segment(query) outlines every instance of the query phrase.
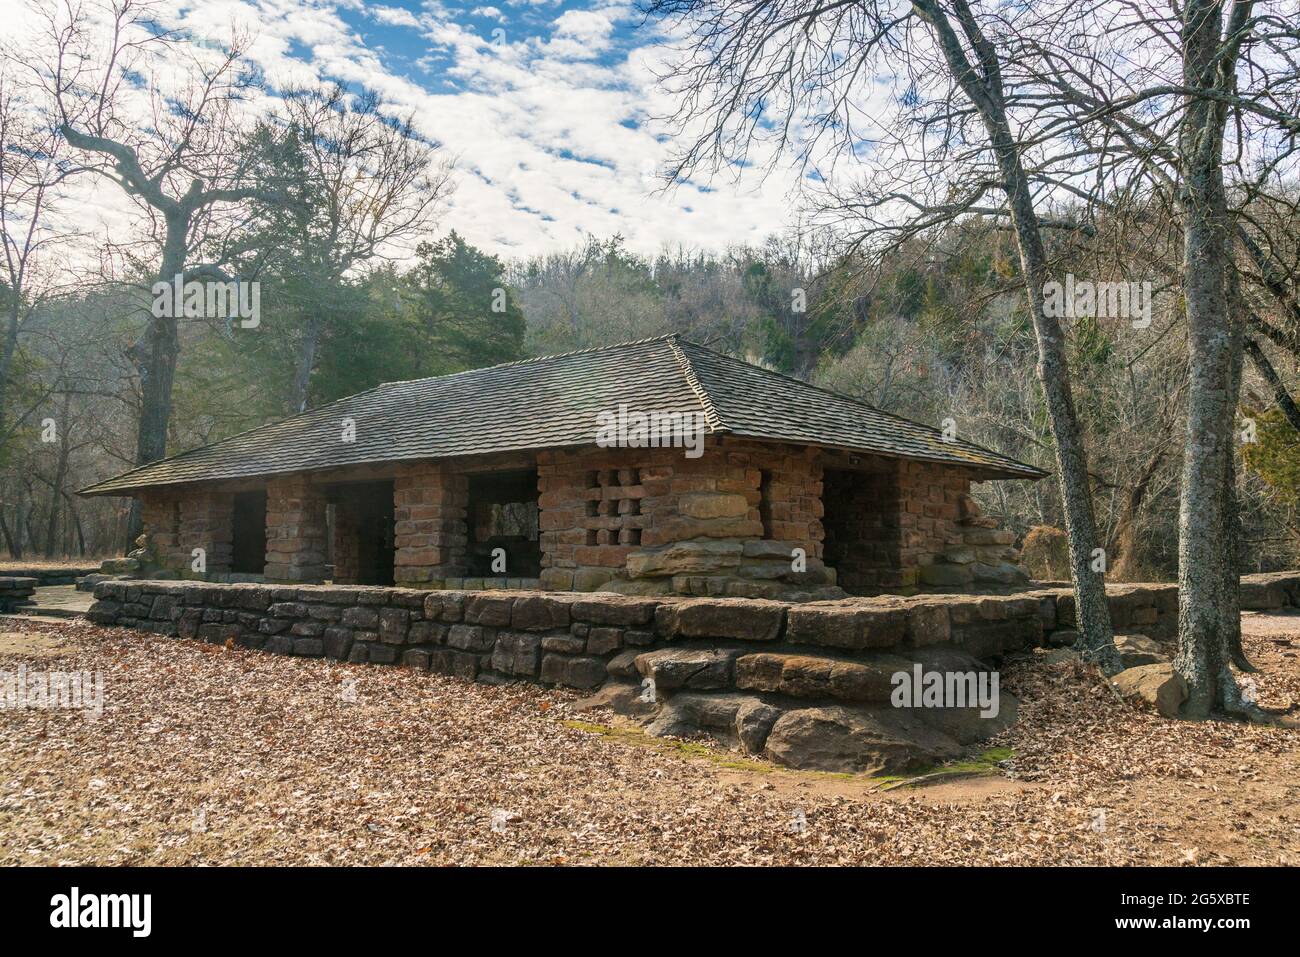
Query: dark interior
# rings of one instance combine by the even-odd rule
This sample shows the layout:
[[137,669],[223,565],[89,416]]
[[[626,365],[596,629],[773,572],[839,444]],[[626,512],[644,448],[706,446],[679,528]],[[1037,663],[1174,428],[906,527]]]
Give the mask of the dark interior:
[[[535,469],[469,475],[468,531],[469,535],[467,561],[469,577],[537,578],[541,569],[541,553],[538,523],[538,476]],[[506,562],[504,571],[492,569],[492,551],[497,548],[505,549]]]
[[391,479],[371,482],[343,483],[327,488],[327,498],[333,506],[333,548],[334,580],[353,584],[372,585],[394,585],[395,533],[394,485]]
[[233,503],[231,572],[247,574],[262,574],[265,568],[266,556],[266,536],[267,494],[265,490],[235,493]]
[[823,561],[837,571],[837,583],[851,594],[874,594],[897,585],[901,546],[901,529],[899,519],[899,483],[896,469],[870,470],[826,469],[823,476]]

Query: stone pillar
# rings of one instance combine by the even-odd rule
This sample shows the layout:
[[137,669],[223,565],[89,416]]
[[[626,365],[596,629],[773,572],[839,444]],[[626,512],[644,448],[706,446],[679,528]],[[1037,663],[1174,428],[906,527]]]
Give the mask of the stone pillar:
[[307,476],[291,475],[272,479],[268,485],[266,578],[271,581],[316,582],[325,580],[327,547],[326,499],[319,488],[311,484]]
[[402,466],[394,480],[395,549],[394,578],[397,584],[436,584],[449,577],[463,577],[466,572],[468,484],[467,475],[452,472],[440,463],[416,463]]
[[206,490],[183,496],[180,504],[181,528],[178,550],[183,553],[184,571],[189,574],[193,559],[193,548],[203,548],[206,574],[229,572],[233,556],[233,493],[216,490]]
[[[174,490],[164,489],[144,489],[140,495],[143,531],[147,536],[155,560],[160,567],[179,572],[185,565],[181,537],[181,500]],[[132,550],[136,543],[131,543]]]
[[218,489],[188,488],[146,490],[141,496],[144,528],[149,537],[153,557],[159,567],[176,572],[186,577],[199,577],[192,569],[194,558],[193,549],[203,548],[206,574],[228,572],[232,557],[233,494]]

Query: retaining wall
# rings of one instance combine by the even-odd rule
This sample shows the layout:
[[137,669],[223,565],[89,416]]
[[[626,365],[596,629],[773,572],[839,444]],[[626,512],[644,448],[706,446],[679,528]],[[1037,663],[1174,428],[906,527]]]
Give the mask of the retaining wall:
[[36,577],[0,576],[0,612],[12,612],[32,604],[32,598],[39,583]]
[[[485,680],[525,679],[580,688],[595,688],[640,651],[689,642],[749,645],[850,657],[863,653],[946,645],[981,658],[1044,643],[1067,644],[1074,624],[1074,596],[1066,589],[1047,589],[1006,596],[935,596],[859,598],[797,604],[755,599],[636,598],[605,593],[467,592],[357,586],[229,584],[159,581],[104,581],[95,586],[96,602],[87,615],[94,622],[283,653],[382,664],[399,664]],[[1167,639],[1177,633],[1177,586],[1135,584],[1112,586],[1107,592],[1116,631]],[[1274,609],[1300,606],[1300,571],[1249,576],[1242,580],[1243,609]]]
[[75,584],[78,578],[99,571],[99,563],[83,565],[46,566],[26,567],[15,564],[10,564],[0,571],[0,577],[13,578],[30,578],[36,581],[38,587]]

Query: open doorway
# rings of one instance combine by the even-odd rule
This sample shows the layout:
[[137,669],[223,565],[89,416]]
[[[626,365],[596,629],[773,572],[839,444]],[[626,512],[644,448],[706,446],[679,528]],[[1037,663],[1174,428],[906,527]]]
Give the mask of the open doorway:
[[394,585],[395,540],[394,485],[392,480],[370,482],[342,483],[328,487],[326,493],[332,515],[333,581],[341,584]]
[[823,561],[837,571],[837,584],[852,594],[874,594],[898,586],[901,572],[901,535],[899,486],[897,469],[887,467],[882,469],[825,469],[823,477]]
[[233,499],[231,572],[242,574],[263,574],[265,570],[267,537],[266,531],[267,509],[267,493],[265,489],[236,493]]
[[537,578],[540,574],[541,564],[537,471],[533,468],[469,475],[468,538],[467,563],[469,577]]

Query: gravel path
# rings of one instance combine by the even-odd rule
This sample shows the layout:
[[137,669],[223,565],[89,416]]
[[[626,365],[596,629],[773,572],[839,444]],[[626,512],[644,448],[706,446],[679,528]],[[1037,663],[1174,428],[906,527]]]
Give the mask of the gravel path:
[[[526,685],[495,687],[398,669],[288,658],[87,625],[0,622],[0,672],[33,669],[102,671],[105,709],[95,721],[76,711],[0,710],[0,864],[874,864],[919,863],[986,864],[1300,863],[1300,731],[1223,723],[1185,724],[1130,710],[1079,665],[1026,663],[1006,669],[1003,684],[1023,697],[1020,722],[997,743],[1014,749],[1007,776],[880,793],[868,779],[782,771],[727,751],[647,740],[602,713],[568,714],[569,694]],[[1300,704],[1300,621],[1275,625],[1246,644],[1265,672],[1257,678],[1261,704]],[[574,718],[621,728],[604,734],[565,721]]]

